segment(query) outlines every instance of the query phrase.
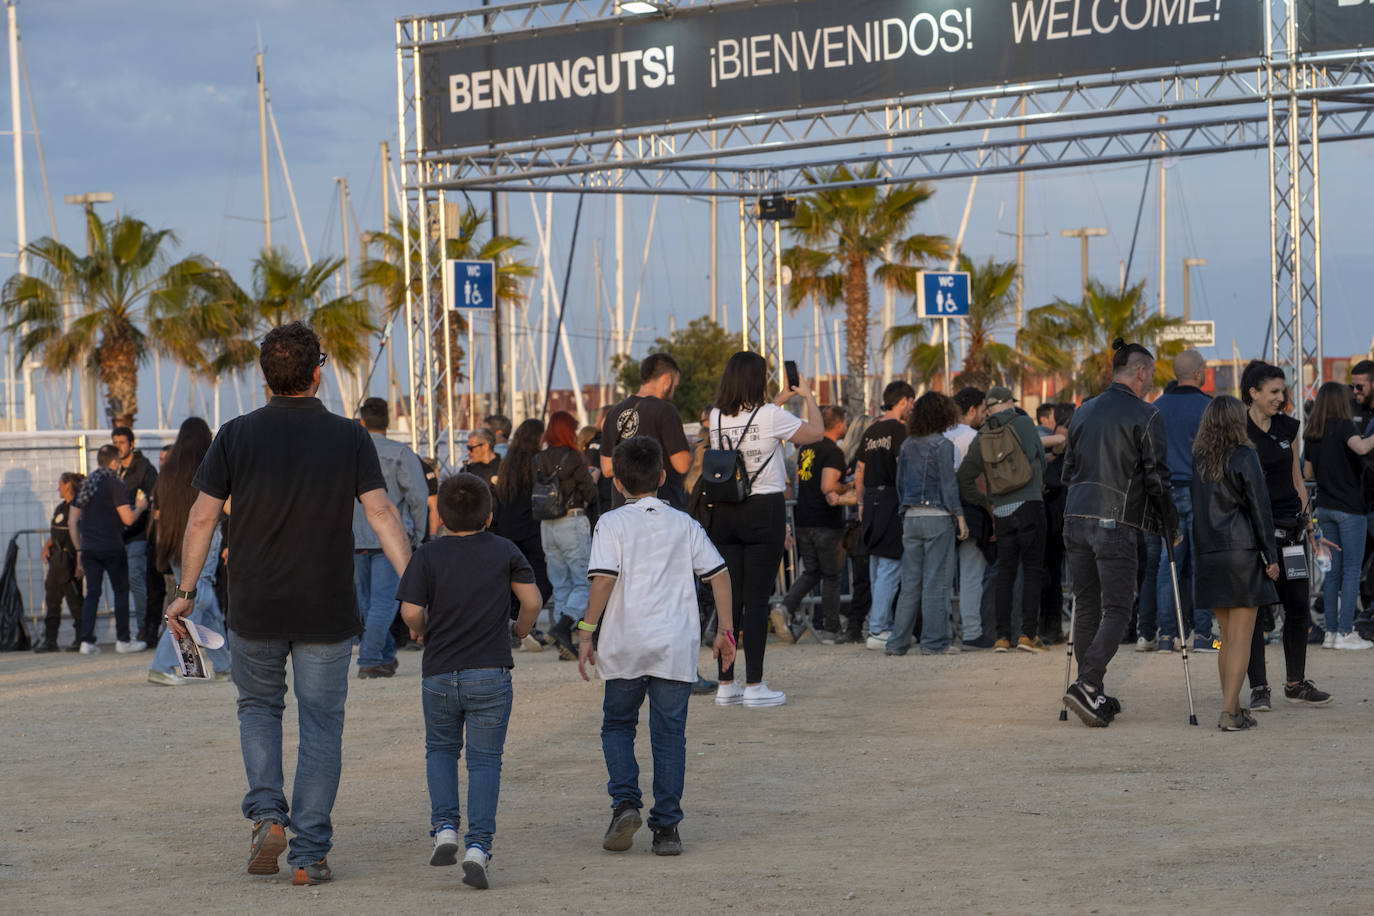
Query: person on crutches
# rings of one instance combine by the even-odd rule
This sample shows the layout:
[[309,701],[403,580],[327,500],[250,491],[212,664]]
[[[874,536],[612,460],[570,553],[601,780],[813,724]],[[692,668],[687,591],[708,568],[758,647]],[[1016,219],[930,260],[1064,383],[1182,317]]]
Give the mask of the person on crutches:
[[1064,692],[1064,703],[1089,727],[1107,727],[1121,711],[1121,703],[1105,692],[1105,672],[1128,626],[1137,583],[1136,531],[1165,537],[1171,545],[1177,537],[1178,516],[1171,494],[1164,427],[1159,412],[1142,398],[1154,386],[1154,356],[1140,344],[1127,344],[1119,338],[1113,343],[1113,383],[1101,394],[1085,402],[1070,422],[1062,476],[1067,485],[1064,537],[1074,609],[1072,627],[1078,677]]

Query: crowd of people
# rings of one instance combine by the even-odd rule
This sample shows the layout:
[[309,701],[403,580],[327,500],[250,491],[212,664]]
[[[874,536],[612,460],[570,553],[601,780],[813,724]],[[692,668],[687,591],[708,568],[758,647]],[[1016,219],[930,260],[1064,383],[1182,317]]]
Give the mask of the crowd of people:
[[[496,414],[467,435],[467,463],[441,481],[436,467],[387,437],[388,404],[369,398],[354,421],[330,415],[315,395],[324,358],[315,333],[298,322],[268,332],[259,359],[272,399],[212,434],[202,419],[186,420],[155,471],[118,428],[89,476],[64,474],[48,543],[48,618],[39,651],[56,651],[64,600],[78,622],[75,649],[91,655],[102,579],[112,584],[118,653],[158,646],[148,680],[181,685],[176,648],[191,623],[228,641],[209,656],[215,674],[234,680],[248,788],[242,811],[252,824],[247,872],[274,875],[287,847],[296,885],[327,882],[349,668],[361,679],[394,677],[402,644],[420,645],[432,865],[461,864],[465,884],[488,886],[503,748],[513,701],[512,650],[551,647],[605,681],[601,733],[612,815],[602,847],[625,851],[644,820],[633,745],[640,708],[649,702],[654,804],[648,816],[656,855],[680,854],[688,698],[711,693],[717,706],[779,707],[788,697],[764,680],[768,641],[860,644],[891,657],[979,650],[1036,654],[1070,637],[1079,672],[1062,699],[1087,726],[1109,726],[1124,710],[1105,683],[1117,650],[1217,652],[1222,699],[1219,729],[1248,730],[1272,703],[1263,646],[1281,613],[1287,701],[1317,707],[1333,700],[1306,675],[1308,644],[1351,650],[1374,648],[1358,631],[1366,540],[1374,531],[1374,361],[1353,366],[1353,389],[1331,381],[1315,392],[1305,429],[1290,415],[1284,371],[1254,360],[1240,379],[1240,399],[1204,394],[1205,362],[1192,350],[1173,359],[1173,379],[1156,398],[1156,359],[1142,346],[1117,342],[1111,386],[1082,404],[1041,404],[1031,418],[1008,387],[918,393],[901,379],[886,385],[876,418],[820,405],[800,377],[770,397],[767,363],[749,351],[731,356],[694,442],[671,399],[682,375],[670,355],[653,354],[640,365],[641,387],[585,429],[566,411],[516,425]],[[291,658],[302,748],[290,803],[281,789],[282,718]],[[468,830],[460,839],[459,758],[466,750]],[[712,647],[718,678],[705,679],[697,669],[700,645]],[[542,610],[550,610],[549,633],[534,630]],[[1314,579],[1325,576],[1313,625]]]

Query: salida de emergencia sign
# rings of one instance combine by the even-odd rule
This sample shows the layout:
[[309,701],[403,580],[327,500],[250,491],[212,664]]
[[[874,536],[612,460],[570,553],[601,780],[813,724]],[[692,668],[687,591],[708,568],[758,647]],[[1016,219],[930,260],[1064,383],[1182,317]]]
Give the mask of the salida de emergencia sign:
[[768,0],[675,9],[670,17],[648,15],[464,40],[428,53],[422,63],[423,119],[428,149],[472,147],[494,142],[832,105],[956,88],[1259,56],[1263,48],[1261,0],[942,0]]

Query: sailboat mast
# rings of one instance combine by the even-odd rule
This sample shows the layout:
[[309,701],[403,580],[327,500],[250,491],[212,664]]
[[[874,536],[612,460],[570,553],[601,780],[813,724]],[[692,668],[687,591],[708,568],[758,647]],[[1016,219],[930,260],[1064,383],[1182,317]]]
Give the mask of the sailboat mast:
[[263,72],[263,55],[260,49],[255,55],[260,131],[260,154],[262,189],[264,240],[265,248],[270,249],[272,245],[267,143],[266,105],[265,84]]
[[[11,113],[14,166],[17,255],[17,269],[20,274],[26,273],[27,259],[25,250],[27,243],[24,185],[22,124],[19,89],[19,46],[16,10],[13,0],[6,2],[7,12]],[[35,371],[31,367],[25,370],[24,397],[25,428],[30,431],[36,430],[36,412]],[[16,379],[12,371],[9,381],[11,403],[18,406],[13,394]],[[9,418],[13,429],[14,415],[11,409]],[[16,365],[12,357],[11,366]],[[13,351],[13,337],[10,344]]]

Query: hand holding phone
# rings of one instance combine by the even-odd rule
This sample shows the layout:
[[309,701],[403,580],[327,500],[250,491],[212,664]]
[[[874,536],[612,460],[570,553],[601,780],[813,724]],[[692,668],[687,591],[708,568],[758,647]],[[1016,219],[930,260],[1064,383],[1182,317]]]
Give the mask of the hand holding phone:
[[800,378],[797,363],[793,360],[785,360],[784,365],[785,375],[788,388],[790,390],[798,388],[800,384]]

